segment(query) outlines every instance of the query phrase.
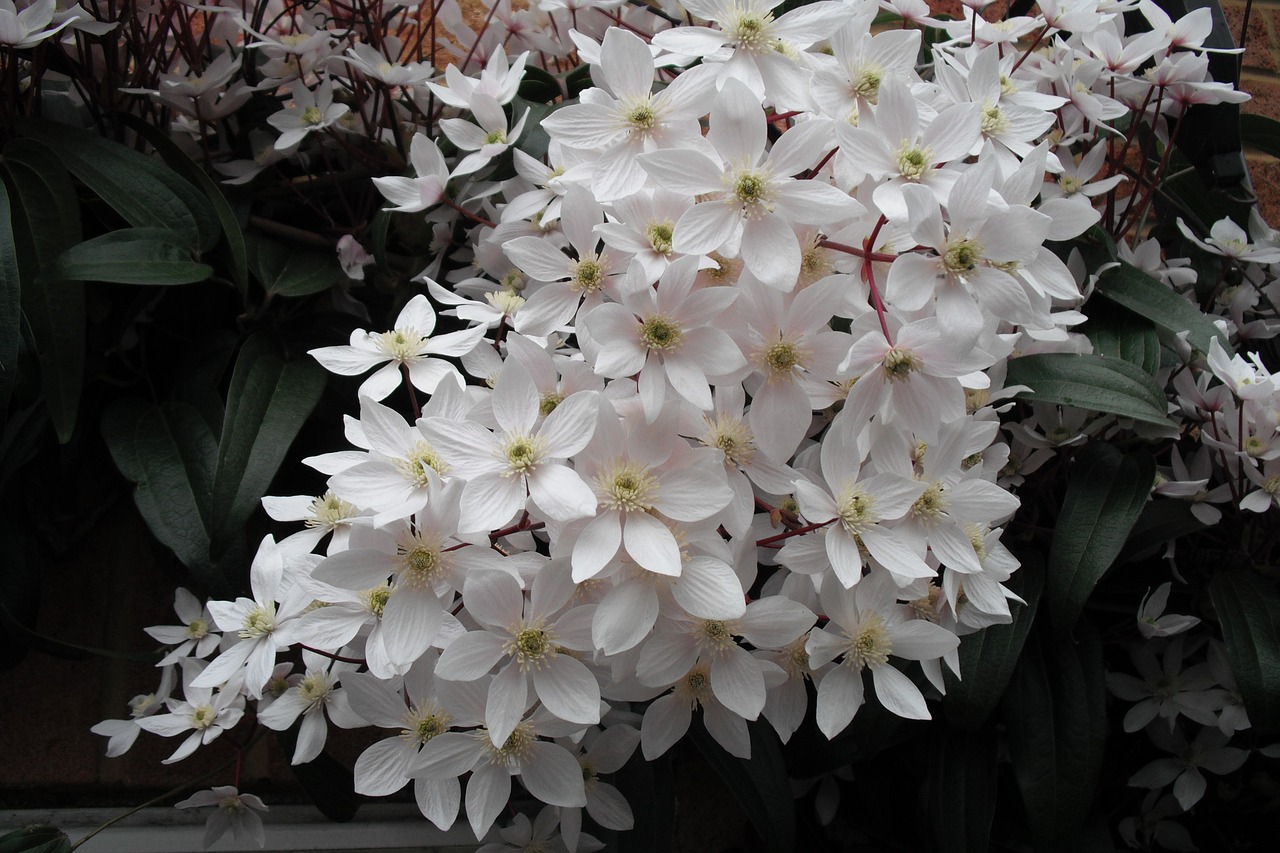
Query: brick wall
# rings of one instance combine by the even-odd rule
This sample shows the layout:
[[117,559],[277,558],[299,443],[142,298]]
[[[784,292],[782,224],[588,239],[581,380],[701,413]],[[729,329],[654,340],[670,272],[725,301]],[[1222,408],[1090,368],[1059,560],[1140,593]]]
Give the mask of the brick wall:
[[[1253,96],[1252,100],[1243,105],[1244,112],[1280,119],[1280,0],[1254,0],[1248,21],[1246,51],[1243,57],[1241,88]],[[1273,226],[1280,224],[1280,159],[1255,151],[1248,151],[1247,158],[1263,216]],[[1246,0],[1221,0],[1224,14],[1237,45],[1245,22]]]

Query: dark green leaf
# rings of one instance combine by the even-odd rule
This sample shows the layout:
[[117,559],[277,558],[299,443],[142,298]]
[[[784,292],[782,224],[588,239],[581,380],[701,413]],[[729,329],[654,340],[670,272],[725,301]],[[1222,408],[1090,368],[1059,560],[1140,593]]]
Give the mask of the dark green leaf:
[[1090,303],[1089,321],[1079,329],[1093,342],[1095,355],[1122,359],[1133,364],[1149,374],[1155,374],[1160,367],[1161,347],[1155,326],[1151,321],[1105,299],[1100,299]]
[[0,180],[0,422],[3,421],[10,395],[16,383],[19,344],[21,340],[21,292],[17,250],[14,237],[9,195],[4,183]]
[[513,110],[517,119],[528,110],[525,128],[515,147],[537,160],[541,160],[546,156],[550,140],[548,134],[542,127],[542,121],[554,111],[554,107],[544,103],[532,102],[518,96],[513,101]]
[[244,234],[239,220],[219,186],[213,181],[205,170],[188,157],[169,136],[158,128],[134,116],[122,113],[119,118],[150,143],[164,160],[167,165],[193,185],[201,190],[209,202],[217,218],[231,254],[232,264],[232,278],[244,298],[248,292],[248,257]]
[[1025,385],[1033,390],[1020,394],[1023,399],[1066,405],[1166,426],[1170,424],[1166,416],[1167,407],[1164,394],[1147,373],[1123,359],[1065,353],[1042,353],[1011,359],[1008,363],[1007,383],[1011,385]]
[[756,829],[766,849],[774,853],[787,853],[795,848],[795,811],[786,767],[783,760],[781,746],[773,729],[763,719],[747,723],[751,741],[751,757],[747,761],[731,755],[712,738],[700,721],[689,729],[691,739],[731,790]]
[[1177,499],[1159,499],[1147,502],[1133,527],[1115,564],[1121,564],[1137,558],[1153,549],[1160,547],[1173,540],[1203,529],[1207,526],[1194,516],[1189,502]]
[[1031,633],[1002,705],[1012,766],[1030,827],[1037,840],[1036,851],[1080,850],[1074,843],[1092,803],[1103,758],[1107,728],[1106,701],[1101,643],[1096,630],[1087,620],[1079,625],[1076,642],[1043,630]]
[[393,214],[387,210],[383,209],[375,213],[371,226],[373,256],[378,270],[385,273],[389,270],[387,255],[387,240]]
[[12,831],[0,836],[0,853],[67,853],[72,849],[68,836],[56,827],[47,825],[31,825]]
[[218,242],[221,232],[218,216],[202,193],[164,164],[146,155],[94,133],[35,119],[25,119],[19,125],[20,132],[48,147],[72,173],[130,224],[139,227],[156,227],[169,229],[180,235],[185,245],[200,252],[209,250]]
[[935,842],[940,853],[986,853],[989,849],[989,838],[997,800],[997,741],[992,726],[975,733],[957,734],[939,726],[934,728],[933,742],[929,754],[929,811]]
[[310,360],[282,361],[269,337],[255,335],[241,349],[232,377],[217,455],[216,476],[212,490],[211,532],[216,554],[232,533],[239,531],[260,502],[298,432],[319,399],[325,384],[325,372]]
[[4,161],[15,189],[10,201],[21,209],[24,226],[22,234],[29,249],[24,259],[19,243],[19,259],[22,278],[28,285],[21,290],[21,306],[35,342],[45,401],[60,442],[67,443],[74,432],[84,374],[86,323],[83,284],[77,281],[48,281],[39,277],[42,268],[81,239],[80,214],[74,187],[64,166],[52,152],[30,140],[15,140],[4,148]]
[[[192,570],[209,592],[226,590],[230,585],[221,567],[210,558],[210,507],[219,446],[197,408],[182,403],[142,406],[128,400],[112,406],[104,420],[103,433],[116,464],[124,475],[138,484],[133,497],[141,515],[156,538],[174,552],[183,564]],[[127,422],[134,419],[131,443]]]
[[829,740],[820,732],[811,714],[791,738],[784,753],[790,775],[796,778],[810,778],[828,773],[850,763],[868,760],[895,743],[904,725],[904,719],[884,709],[874,691],[867,688],[864,702],[849,725],[833,739]]
[[981,728],[1004,694],[1022,651],[1036,614],[1044,584],[1043,560],[1034,552],[1017,554],[1023,564],[1006,586],[1026,601],[1026,606],[1010,602],[1014,622],[1004,625],[993,625],[963,637],[959,650],[961,678],[957,680],[947,667],[943,669],[947,691],[943,701],[945,716],[949,725],[962,731],[975,731]]
[[1109,444],[1091,444],[1078,454],[1068,479],[1067,490],[1054,532],[1049,554],[1047,593],[1054,622],[1064,633],[1072,629],[1096,584],[1115,561],[1149,498],[1155,475],[1155,461],[1146,453],[1125,455]]
[[1229,661],[1251,722],[1260,733],[1273,735],[1280,732],[1280,597],[1274,585],[1247,570],[1239,569],[1217,573],[1209,584],[1209,592],[1221,626]]
[[[322,752],[310,762],[290,766],[292,771],[317,809],[329,819],[338,822],[346,822],[354,817],[360,805],[360,799],[354,792],[354,772],[340,763],[326,752]],[[296,748],[297,732],[293,727],[276,733],[280,746],[286,756],[291,759]]]
[[575,99],[586,89],[593,87],[593,83],[590,71],[590,67],[586,62],[564,74],[564,79],[568,99]]
[[337,259],[336,250],[332,253],[321,253],[313,250],[303,249],[264,238],[257,238],[250,241],[251,255],[255,273],[265,290],[271,294],[295,297],[321,292],[344,280],[345,276]]
[[[560,80],[552,74],[541,68],[530,64],[526,69],[518,89],[518,96],[530,102],[544,103],[552,101],[563,95]],[[517,111],[513,117],[513,121],[518,120],[521,112],[516,107]]]
[[1128,263],[1121,262],[1120,266],[1111,269],[1103,274],[1096,287],[1097,292],[1137,314],[1150,320],[1170,336],[1188,331],[1187,340],[1192,346],[1204,353],[1209,351],[1211,338],[1217,337],[1221,345],[1230,353],[1232,348],[1220,331],[1198,307],[1174,292],[1171,288]]
[[149,285],[171,285],[195,283],[206,280],[214,272],[210,266],[192,260],[190,253],[176,233],[164,228],[147,227],[121,229],[109,232],[71,247],[56,259],[41,276],[58,281],[76,280]]

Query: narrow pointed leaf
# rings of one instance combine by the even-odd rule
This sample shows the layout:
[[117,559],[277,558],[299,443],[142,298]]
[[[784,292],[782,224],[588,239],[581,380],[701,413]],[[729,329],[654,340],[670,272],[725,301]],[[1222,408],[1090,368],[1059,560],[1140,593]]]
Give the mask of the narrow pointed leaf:
[[1116,560],[1149,498],[1155,475],[1155,462],[1148,453],[1125,455],[1109,444],[1094,444],[1087,447],[1077,456],[1051,542],[1048,569],[1047,593],[1054,622],[1061,631],[1071,631],[1097,582]]
[[1280,732],[1280,595],[1273,584],[1246,570],[1239,569],[1217,573],[1209,584],[1209,592],[1221,626],[1229,661],[1251,722],[1260,733],[1273,735]]
[[947,691],[943,701],[944,712],[948,723],[959,731],[972,732],[980,729],[1003,697],[1018,661],[1037,612],[1044,584],[1043,560],[1030,552],[1017,554],[1024,565],[1006,585],[1027,602],[1025,606],[1010,601],[1013,622],[1006,625],[994,625],[962,637],[959,652],[961,678],[957,679],[944,665],[943,671]]
[[1189,332],[1187,339],[1195,348],[1205,353],[1209,352],[1211,338],[1217,337],[1224,348],[1231,352],[1230,345],[1221,332],[1197,306],[1176,293],[1168,286],[1128,263],[1121,262],[1120,266],[1111,269],[1102,275],[1096,287],[1097,292],[1152,322],[1172,336],[1185,331]]
[[1102,765],[1107,729],[1106,702],[1101,642],[1094,626],[1085,621],[1078,628],[1076,641],[1043,630],[1032,632],[1001,707],[1012,764],[1027,819],[1040,851],[1079,850],[1074,841],[1090,811]]
[[212,267],[192,260],[190,252],[176,233],[164,228],[147,227],[118,229],[77,244],[61,254],[42,274],[43,278],[57,281],[76,280],[146,285],[173,285],[195,283],[208,279],[213,273]]
[[241,350],[233,374],[218,447],[216,475],[211,494],[210,531],[216,554],[230,539],[230,534],[241,529],[266,492],[296,435],[319,399],[325,383],[325,372],[310,361],[297,360],[286,362],[276,353],[274,343],[263,335],[248,340]]
[[931,807],[929,813],[938,853],[983,853],[989,849],[989,840],[997,802],[997,742],[993,727],[987,727],[976,733],[958,734],[935,726],[932,746],[929,752],[929,768],[928,787]]
[[1007,383],[1027,386],[1032,390],[1021,395],[1024,399],[1066,405],[1165,426],[1169,425],[1166,400],[1160,388],[1144,370],[1120,358],[1062,353],[1041,353],[1012,359],[1008,363]]

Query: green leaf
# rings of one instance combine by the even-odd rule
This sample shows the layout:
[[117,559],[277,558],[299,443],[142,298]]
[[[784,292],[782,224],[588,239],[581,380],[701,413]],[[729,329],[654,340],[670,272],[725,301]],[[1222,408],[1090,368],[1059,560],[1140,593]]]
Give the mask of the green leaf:
[[968,732],[979,730],[1003,697],[1018,661],[1037,612],[1044,584],[1044,561],[1034,552],[1017,554],[1023,565],[1005,585],[1027,602],[1024,606],[1010,601],[1013,619],[1009,624],[993,625],[963,637],[958,651],[961,676],[958,680],[948,668],[943,668],[946,690],[943,702],[945,717],[951,727]]
[[150,143],[167,165],[193,185],[202,191],[217,218],[231,254],[232,264],[232,277],[243,298],[248,294],[248,255],[244,233],[239,220],[221,189],[201,166],[196,163],[163,131],[135,116],[121,113],[119,117],[126,124]]
[[1211,339],[1215,337],[1228,353],[1232,352],[1231,346],[1220,331],[1198,307],[1174,292],[1171,288],[1128,263],[1122,261],[1120,266],[1110,269],[1102,275],[1096,287],[1096,292],[1146,318],[1173,337],[1186,330],[1188,343],[1205,354],[1209,351]]
[[8,190],[0,180],[0,423],[4,419],[9,398],[16,383],[19,344],[21,340],[20,276]]
[[1070,631],[1078,619],[1086,601],[1103,575],[1116,560],[1148,500],[1155,477],[1155,462],[1148,453],[1125,455],[1110,444],[1090,444],[1078,454],[1068,480],[1066,494],[1054,531],[1049,553],[1047,593],[1054,622],[1064,632]]
[[1217,573],[1210,582],[1209,592],[1221,626],[1229,661],[1251,722],[1261,735],[1280,733],[1280,597],[1274,585],[1247,570],[1238,569]]
[[374,216],[370,227],[374,260],[378,270],[385,273],[390,269],[387,256],[387,240],[393,214],[385,209],[380,209]]
[[590,64],[583,63],[565,74],[564,79],[568,100],[577,99],[582,91],[594,86],[590,71]]
[[[228,590],[230,584],[221,566],[210,558],[210,507],[219,446],[197,408],[183,403],[165,403],[158,406],[125,401],[108,408],[103,434],[113,458],[124,475],[136,483],[134,501],[155,538],[172,550],[183,564],[188,566],[210,593]],[[132,418],[132,433],[127,427]]]
[[1166,416],[1167,405],[1164,395],[1148,373],[1122,359],[1065,353],[1042,353],[1011,359],[1008,363],[1007,384],[1012,385],[1026,385],[1032,390],[1018,395],[1023,399],[1071,406],[1102,413],[1109,413],[1163,426],[1171,425]]
[[[354,791],[354,775],[352,770],[340,763],[327,752],[321,752],[316,758],[306,763],[291,765],[291,769],[316,808],[327,818],[336,822],[346,822],[354,817],[360,805],[360,798]],[[296,748],[297,729],[292,728],[276,732],[281,748],[285,755],[291,759]]]
[[293,297],[304,296],[324,291],[344,280],[345,276],[337,259],[336,250],[332,253],[321,253],[311,250],[302,249],[264,238],[253,238],[250,243],[251,257],[256,276],[269,294]]
[[1177,499],[1158,499],[1147,502],[1133,527],[1120,554],[1115,561],[1117,565],[1136,559],[1148,552],[1178,538],[1205,529],[1206,525],[1194,516],[1189,502]]
[[[519,85],[518,92],[519,97],[531,102],[544,103],[552,101],[562,96],[563,92],[560,80],[549,72],[537,66],[530,65],[525,68],[525,73]],[[518,120],[522,111],[517,107],[513,107],[514,114],[513,121]]]
[[1078,628],[1078,643],[1044,631],[1032,632],[1001,707],[1014,774],[1024,805],[1027,821],[1037,841],[1036,851],[1080,850],[1074,843],[1092,804],[1104,754],[1108,720],[1101,643],[1096,630],[1087,620]]
[[260,335],[249,339],[241,350],[233,374],[218,447],[216,473],[212,487],[211,536],[215,554],[220,552],[232,533],[241,530],[271,483],[297,433],[320,398],[325,382],[325,372],[310,360],[283,361],[277,354],[270,338]]
[[175,232],[162,228],[120,228],[71,247],[56,259],[42,275],[53,280],[78,280],[145,285],[173,285],[194,283],[206,280],[214,273],[210,266],[193,261],[189,251]]
[[0,836],[0,853],[68,853],[71,849],[71,843],[67,835],[54,826],[36,824],[17,829]]
[[929,757],[928,789],[930,805],[929,814],[938,853],[984,853],[989,850],[990,833],[997,803],[997,741],[993,727],[987,727],[978,732],[960,735],[935,726]]
[[1095,355],[1122,359],[1142,369],[1145,373],[1154,375],[1161,365],[1161,347],[1154,323],[1128,309],[1100,298],[1090,304],[1089,321],[1079,329],[1093,342]]
[[542,121],[554,111],[555,107],[544,103],[532,102],[518,96],[513,101],[513,112],[517,118],[529,109],[524,132],[514,145],[536,160],[542,160],[547,154],[550,139],[547,133],[542,127]]
[[86,325],[84,286],[80,281],[50,281],[39,276],[43,268],[81,239],[80,210],[71,179],[59,158],[46,148],[28,140],[15,140],[4,147],[4,162],[13,183],[12,199],[21,210],[24,226],[18,246],[20,274],[28,284],[21,291],[22,312],[30,326],[40,367],[42,393],[60,442],[67,443],[72,437],[77,417],[84,373]]
[[691,739],[732,791],[759,834],[765,849],[775,853],[787,853],[795,849],[795,814],[789,779],[783,759],[781,746],[773,729],[763,720],[747,722],[751,743],[751,757],[747,761],[729,754],[710,736],[700,719],[689,731]]
[[203,194],[168,167],[146,155],[94,133],[35,119],[24,119],[19,124],[19,132],[38,141],[56,155],[68,170],[133,226],[165,228],[181,235],[183,243],[193,250],[207,251],[217,244],[221,231],[217,214]]

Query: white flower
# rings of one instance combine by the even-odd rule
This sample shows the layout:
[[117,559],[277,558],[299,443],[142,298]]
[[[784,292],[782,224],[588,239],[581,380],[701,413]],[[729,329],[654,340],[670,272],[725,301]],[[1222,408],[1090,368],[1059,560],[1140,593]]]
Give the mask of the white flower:
[[258,711],[258,720],[268,728],[279,731],[290,728],[301,715],[302,719],[291,763],[295,765],[308,762],[320,754],[327,738],[326,716],[341,728],[354,728],[363,724],[361,718],[353,712],[348,701],[347,691],[337,686],[338,679],[347,671],[354,670],[355,664],[332,661],[305,649],[302,654],[306,672],[267,707]]
[[241,794],[235,786],[219,786],[197,792],[188,798],[175,804],[175,808],[183,809],[216,806],[216,810],[212,812],[206,822],[206,829],[201,843],[207,848],[211,846],[230,829],[237,844],[251,842],[260,847],[265,846],[265,832],[259,812],[266,812],[268,808],[259,797],[251,794]]
[[295,146],[309,134],[329,127],[349,112],[347,104],[334,103],[333,80],[326,78],[319,83],[314,91],[310,90],[299,80],[291,84],[293,106],[274,113],[266,119],[272,127],[281,132],[275,143],[277,150],[283,150]]
[[1200,623],[1200,618],[1173,614],[1164,615],[1164,611],[1171,587],[1171,582],[1165,582],[1156,588],[1155,592],[1143,597],[1137,616],[1138,631],[1147,639],[1172,636],[1186,631]]
[[175,591],[175,612],[183,624],[178,626],[156,626],[143,629],[152,637],[163,644],[174,646],[156,665],[167,666],[187,656],[205,658],[217,648],[222,636],[213,629],[213,618],[206,607],[202,606],[198,599],[187,590],[180,587]]

